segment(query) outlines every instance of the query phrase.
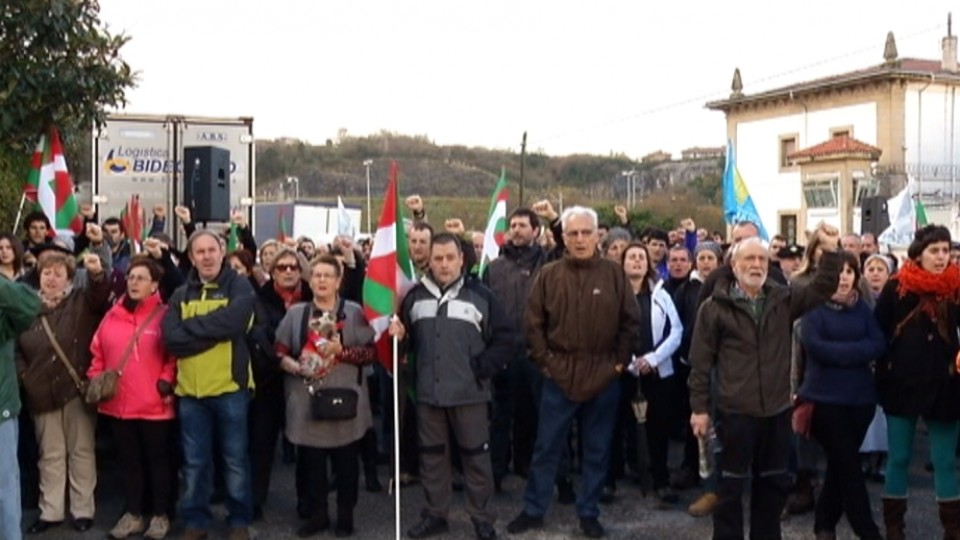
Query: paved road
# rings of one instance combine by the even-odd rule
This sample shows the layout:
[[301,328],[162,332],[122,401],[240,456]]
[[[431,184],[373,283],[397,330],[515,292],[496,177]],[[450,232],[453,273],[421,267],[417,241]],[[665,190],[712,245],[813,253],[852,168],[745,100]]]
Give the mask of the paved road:
[[[611,540],[640,539],[701,540],[710,538],[711,522],[709,518],[695,519],[685,513],[686,506],[696,495],[695,491],[684,492],[682,501],[677,510],[658,510],[653,499],[642,499],[639,489],[622,481],[616,502],[603,507],[601,518]],[[914,467],[911,472],[910,508],[907,515],[908,533],[911,538],[933,539],[941,536],[932,487],[932,476],[921,468],[927,456],[927,439],[922,433],[918,433]],[[259,539],[294,538],[298,522],[295,515],[295,492],[292,466],[281,464],[278,459],[265,519],[254,526]],[[54,540],[65,539],[102,539],[122,509],[118,475],[112,463],[104,462],[101,466],[101,476],[97,492],[98,510],[94,529],[81,535],[66,527],[51,531],[39,538]],[[356,516],[358,539],[394,539],[394,501],[385,494],[370,494],[363,491],[361,477],[361,494]],[[573,507],[554,505],[550,510],[544,530],[519,537],[525,540],[550,540],[582,537],[578,530]],[[501,537],[508,537],[505,531],[506,523],[522,509],[523,479],[511,476],[504,481],[505,492],[494,497],[493,506],[499,517],[497,527]],[[465,512],[462,494],[456,494],[450,518],[452,531],[444,538],[455,540],[474,539],[472,527]],[[423,499],[422,488],[415,485],[402,490],[402,518],[404,531],[417,521]],[[812,539],[812,516],[808,515],[788,519],[784,524],[784,540]],[[879,524],[879,484],[871,483],[869,487],[875,515]],[[838,532],[838,539],[855,539],[845,521]],[[221,524],[210,538],[226,538],[225,527]],[[32,512],[25,515],[25,523],[31,523],[36,514]],[[386,467],[380,467],[381,479],[386,478]],[[332,531],[318,537],[333,538]]]

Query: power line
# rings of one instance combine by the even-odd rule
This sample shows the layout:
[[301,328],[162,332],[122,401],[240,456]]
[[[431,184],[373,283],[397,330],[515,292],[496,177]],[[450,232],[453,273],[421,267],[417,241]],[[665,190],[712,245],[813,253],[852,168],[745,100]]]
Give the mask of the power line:
[[[729,94],[727,90],[721,90],[710,93],[655,107],[638,112],[628,116],[540,138],[532,142],[540,144],[624,123],[647,116],[696,103],[703,103],[712,99],[722,97]],[[750,83],[753,86],[778,79],[801,72],[869,52],[877,50],[877,44],[873,44],[827,59],[818,61],[785,71],[757,79]],[[904,42],[943,28],[943,24],[939,24],[909,34],[900,41]]]

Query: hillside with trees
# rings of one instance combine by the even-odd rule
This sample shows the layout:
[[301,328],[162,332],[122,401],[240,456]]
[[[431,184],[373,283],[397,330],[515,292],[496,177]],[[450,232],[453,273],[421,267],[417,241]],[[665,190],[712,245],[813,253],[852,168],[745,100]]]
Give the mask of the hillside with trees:
[[[289,176],[298,178],[300,198],[334,200],[338,194],[348,201],[362,206],[366,195],[366,170],[362,162],[370,158],[370,187],[373,199],[379,201],[385,189],[390,161],[397,160],[401,170],[401,195],[419,194],[429,202],[435,218],[462,217],[469,227],[482,227],[488,207],[489,197],[503,166],[510,184],[511,208],[519,203],[520,153],[514,150],[436,145],[425,136],[407,136],[384,131],[376,135],[355,137],[342,132],[338,138],[316,146],[292,139],[257,141],[258,200],[281,200],[293,196],[292,187],[285,181]],[[588,204],[608,214],[613,205],[626,202],[628,186],[626,172],[633,171],[635,196],[638,203],[632,210],[632,220],[639,223],[675,223],[686,216],[698,216],[701,225],[714,229],[722,227],[720,180],[723,166],[720,159],[644,163],[623,155],[584,155],[550,156],[540,152],[527,153],[524,169],[524,202],[528,205],[536,199],[549,198],[555,205]]]

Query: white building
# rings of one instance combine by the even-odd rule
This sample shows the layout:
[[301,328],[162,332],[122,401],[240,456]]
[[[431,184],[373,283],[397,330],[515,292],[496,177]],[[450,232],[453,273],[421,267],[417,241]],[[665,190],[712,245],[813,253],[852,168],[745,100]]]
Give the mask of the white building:
[[[960,125],[960,118],[955,113],[960,76],[957,65],[957,39],[948,25],[948,34],[942,41],[942,60],[898,58],[893,33],[887,35],[883,64],[755,94],[744,94],[737,70],[729,99],[708,103],[706,107],[726,113],[727,135],[735,144],[738,166],[767,230],[803,240],[799,232],[811,228],[822,219],[839,226],[843,232],[860,232],[860,204],[864,197],[875,195],[891,196],[904,184],[908,175],[918,181],[932,219],[951,220],[957,191],[958,168],[955,135]],[[836,137],[849,142],[824,145]]]

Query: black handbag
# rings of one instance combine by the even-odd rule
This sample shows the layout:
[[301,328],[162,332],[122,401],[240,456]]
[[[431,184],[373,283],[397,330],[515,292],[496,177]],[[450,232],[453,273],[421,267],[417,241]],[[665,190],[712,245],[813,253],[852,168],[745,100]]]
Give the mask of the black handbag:
[[[351,420],[357,417],[359,401],[359,393],[353,388],[325,388],[321,386],[314,386],[309,388],[311,396],[310,405],[313,419],[321,421],[338,421]],[[362,368],[357,365],[357,383],[359,387],[362,382]]]

